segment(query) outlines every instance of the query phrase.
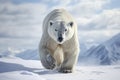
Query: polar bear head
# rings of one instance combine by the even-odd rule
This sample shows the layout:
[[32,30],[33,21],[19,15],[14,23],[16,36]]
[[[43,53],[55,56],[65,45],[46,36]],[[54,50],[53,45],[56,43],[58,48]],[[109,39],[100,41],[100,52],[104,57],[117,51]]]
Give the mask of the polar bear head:
[[61,44],[70,39],[71,39],[74,34],[74,22],[72,21],[68,22],[62,21],[54,21],[50,20],[49,22],[48,33],[51,38],[59,44]]

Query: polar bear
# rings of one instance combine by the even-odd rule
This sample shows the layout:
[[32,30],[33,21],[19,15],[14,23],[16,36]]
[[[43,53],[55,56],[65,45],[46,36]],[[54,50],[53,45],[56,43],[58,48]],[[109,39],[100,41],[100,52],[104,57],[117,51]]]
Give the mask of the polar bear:
[[77,33],[77,25],[75,21],[71,15],[64,9],[55,9],[46,16],[43,22],[43,31],[41,39],[39,46],[39,52],[42,65],[47,69],[55,69],[59,71],[59,72],[66,73],[72,73],[74,70],[75,65],[77,61],[79,52],[79,45]]

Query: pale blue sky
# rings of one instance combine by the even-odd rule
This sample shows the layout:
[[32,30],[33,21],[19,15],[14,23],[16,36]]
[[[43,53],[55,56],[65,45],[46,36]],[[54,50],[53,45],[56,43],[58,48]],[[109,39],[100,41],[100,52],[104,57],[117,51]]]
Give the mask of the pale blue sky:
[[37,48],[41,37],[42,29],[41,31],[42,22],[45,16],[52,10],[56,8],[64,8],[71,13],[76,20],[78,24],[78,33],[80,41],[80,43],[90,44],[93,43],[100,43],[108,39],[114,35],[120,32],[120,0],[0,0],[0,52],[5,50],[9,48],[10,47],[18,49],[24,49],[33,48]]

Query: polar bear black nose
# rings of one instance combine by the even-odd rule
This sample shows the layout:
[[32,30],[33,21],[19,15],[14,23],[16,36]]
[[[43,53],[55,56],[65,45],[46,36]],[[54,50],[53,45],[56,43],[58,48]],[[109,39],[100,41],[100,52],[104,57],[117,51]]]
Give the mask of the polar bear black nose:
[[63,41],[63,38],[62,37],[58,37],[58,41],[61,42]]

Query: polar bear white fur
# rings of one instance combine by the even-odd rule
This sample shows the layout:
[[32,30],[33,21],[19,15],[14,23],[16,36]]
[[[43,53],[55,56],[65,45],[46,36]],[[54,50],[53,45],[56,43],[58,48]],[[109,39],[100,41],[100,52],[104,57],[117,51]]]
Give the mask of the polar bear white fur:
[[50,69],[56,69],[60,72],[66,73],[70,73],[73,72],[75,64],[76,64],[78,58],[79,50],[79,45],[77,33],[77,26],[75,21],[72,17],[66,10],[62,9],[55,9],[46,16],[43,23],[43,32],[39,46],[39,51],[41,62],[45,68]]

